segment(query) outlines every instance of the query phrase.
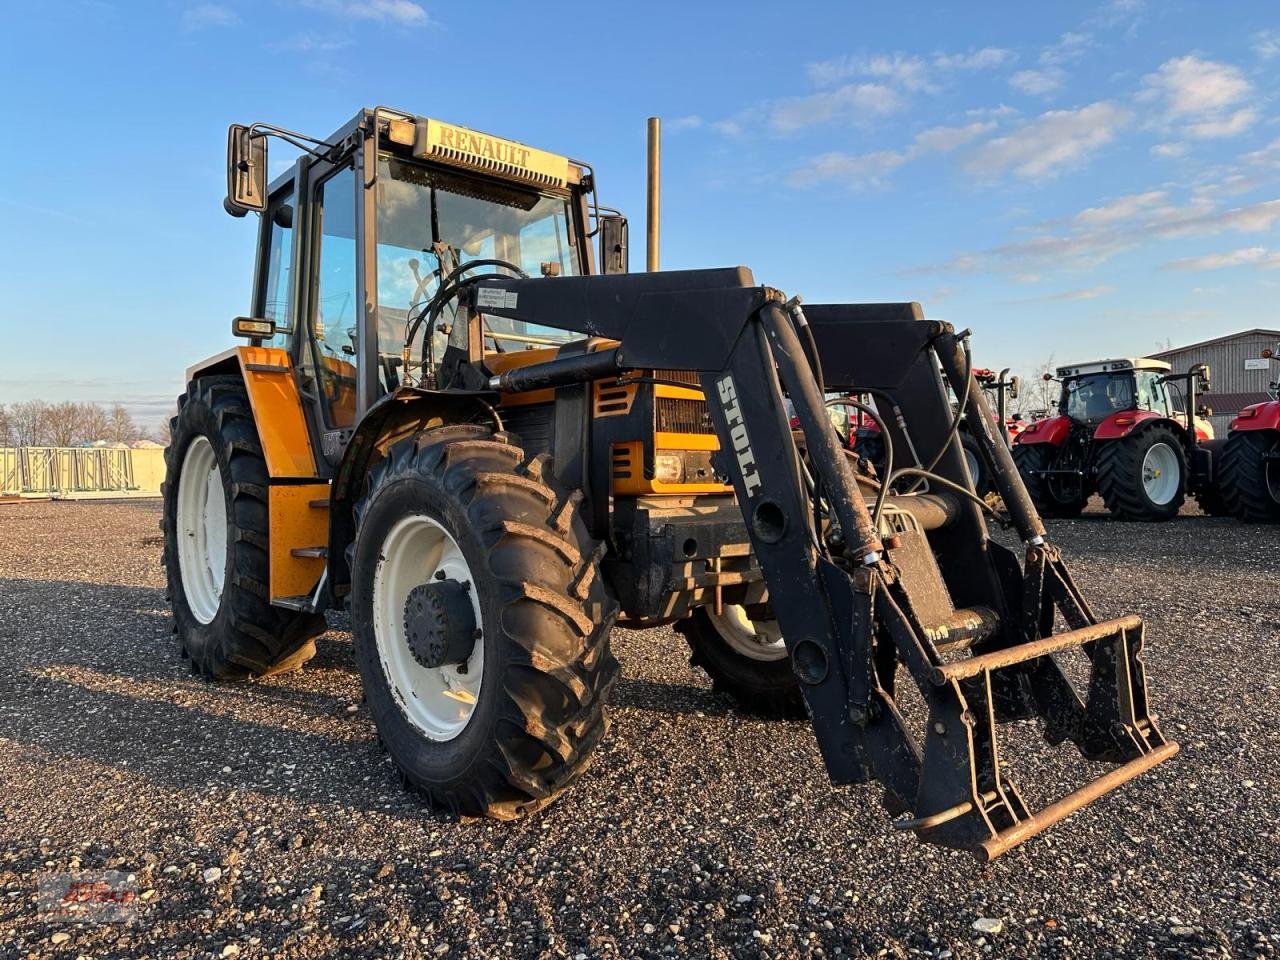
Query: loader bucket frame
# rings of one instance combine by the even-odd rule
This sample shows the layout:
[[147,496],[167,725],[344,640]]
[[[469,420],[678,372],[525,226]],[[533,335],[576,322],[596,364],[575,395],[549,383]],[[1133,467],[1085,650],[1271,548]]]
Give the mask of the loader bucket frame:
[[[1175,753],[1148,712],[1142,656],[1143,624],[1137,616],[1099,622],[1076,587],[1024,489],[1006,444],[992,435],[991,413],[970,369],[960,336],[946,323],[924,320],[917,304],[813,306],[803,311],[774,290],[757,286],[745,268],[597,277],[476,281],[471,301],[508,304],[484,313],[620,340],[616,361],[623,369],[680,368],[698,370],[720,445],[722,470],[730,474],[828,773],[835,784],[880,781],[895,825],[924,839],[990,860]],[[940,453],[928,493],[893,497],[897,511],[921,517],[883,538],[826,415],[821,391],[801,340],[811,332],[829,389],[875,395],[897,449]],[[1049,744],[1071,741],[1087,759],[1121,764],[1038,812],[1030,810],[1001,766],[995,730],[1000,722],[1039,718]],[[989,539],[966,472],[939,368],[958,396],[996,488],[1025,546],[1024,562]],[[901,662],[928,706],[923,742],[909,731],[894,694]],[[814,489],[821,492],[831,517],[825,535],[815,527],[813,501],[783,407],[786,394],[799,418]],[[1083,697],[1075,691],[1054,657],[1074,647],[1090,660],[1090,681]],[[573,382],[601,374],[560,361],[539,383]],[[927,497],[939,510],[912,510]],[[1059,613],[1068,630],[1054,633]]]

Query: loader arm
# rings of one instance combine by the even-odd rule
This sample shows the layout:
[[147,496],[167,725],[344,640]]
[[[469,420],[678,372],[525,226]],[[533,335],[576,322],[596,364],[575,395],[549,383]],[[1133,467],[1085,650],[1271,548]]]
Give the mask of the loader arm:
[[[1143,625],[1136,616],[1098,622],[1051,544],[1002,440],[992,437],[991,415],[952,327],[922,319],[917,304],[837,305],[811,308],[812,319],[777,291],[757,286],[746,268],[621,276],[477,281],[467,295],[484,313],[619,340],[607,370],[680,367],[698,371],[720,444],[721,467],[730,477],[832,782],[880,781],[889,811],[923,839],[991,859],[1175,753],[1147,711],[1142,659]],[[903,467],[936,466],[923,477],[928,489],[891,497],[892,506],[876,519],[828,420],[818,382],[802,341],[809,322],[829,387],[876,395]],[[1086,758],[1120,765],[1037,813],[1030,810],[1002,766],[997,743],[998,723],[1038,719],[1050,744],[1071,740]],[[989,539],[963,465],[939,368],[961,398],[993,481],[1027,550],[1023,562]],[[529,388],[581,382],[607,375],[599,357],[522,368]],[[1083,696],[1075,691],[1054,658],[1075,647],[1091,660],[1090,683]],[[902,663],[927,705],[928,717],[905,719],[894,691]],[[804,433],[803,463],[789,426],[783,397],[790,399]],[[1058,613],[1069,629],[1055,633]]]

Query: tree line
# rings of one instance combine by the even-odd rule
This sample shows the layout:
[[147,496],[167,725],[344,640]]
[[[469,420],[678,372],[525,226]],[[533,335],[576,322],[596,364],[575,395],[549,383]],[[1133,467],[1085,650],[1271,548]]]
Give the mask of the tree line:
[[151,433],[139,425],[125,407],[118,403],[107,406],[101,404],[69,401],[50,404],[39,399],[0,405],[0,446],[78,446],[103,441],[114,444],[150,439],[167,442],[167,423]]

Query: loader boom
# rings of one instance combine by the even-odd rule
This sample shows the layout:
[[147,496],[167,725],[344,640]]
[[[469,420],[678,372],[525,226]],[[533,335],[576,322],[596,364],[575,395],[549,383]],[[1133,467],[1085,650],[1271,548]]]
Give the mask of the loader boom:
[[[991,435],[991,411],[972,377],[960,339],[948,324],[923,320],[915,304],[810,307],[818,355],[828,359],[827,388],[885,394],[903,406],[918,448],[950,444],[929,480],[933,497],[955,500],[943,516],[912,508],[912,495],[895,497],[894,525],[876,520],[832,429],[800,333],[809,321],[801,309],[739,268],[615,277],[477,281],[470,301],[488,304],[483,313],[621,340],[616,360],[626,368],[676,365],[698,371],[733,485],[832,782],[880,781],[891,813],[922,838],[991,859],[1176,752],[1147,712],[1142,658],[1143,624],[1135,616],[1099,622],[1081,596],[1026,493],[1005,443]],[[1086,758],[1122,765],[1037,813],[1029,809],[1001,765],[995,729],[1000,722],[1038,718],[1050,743],[1071,740]],[[964,471],[949,426],[939,364],[977,430],[984,458],[1027,552],[1023,564],[990,539],[977,506],[963,488]],[[929,708],[923,735],[912,734],[894,696],[898,662],[904,664]],[[1074,690],[1053,657],[1077,647],[1091,660],[1091,680],[1084,698]],[[794,406],[804,437],[808,465],[801,464],[784,409],[784,393]],[[551,371],[560,383],[597,375],[586,361]],[[812,492],[821,491],[828,520],[817,530],[812,520]],[[1058,612],[1070,629],[1053,632]],[[805,470],[813,472],[813,491],[806,489]]]

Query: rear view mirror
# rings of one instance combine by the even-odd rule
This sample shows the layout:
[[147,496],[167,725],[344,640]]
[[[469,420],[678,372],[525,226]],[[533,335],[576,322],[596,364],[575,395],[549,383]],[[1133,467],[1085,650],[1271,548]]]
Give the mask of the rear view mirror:
[[1206,392],[1210,390],[1211,383],[1210,368],[1208,364],[1201,364],[1196,367],[1195,372],[1198,378],[1198,390]]
[[253,134],[250,127],[239,125],[231,125],[228,132],[227,169],[227,194],[223,207],[234,216],[243,216],[250,211],[261,212],[267,208],[267,149],[265,136]]
[[599,257],[601,274],[625,274],[629,272],[628,233],[628,220],[623,216],[603,215],[599,217],[600,252]]
[[1016,375],[1009,380],[1009,397],[1012,399],[1017,399],[1019,395],[1020,385],[1020,377]]

